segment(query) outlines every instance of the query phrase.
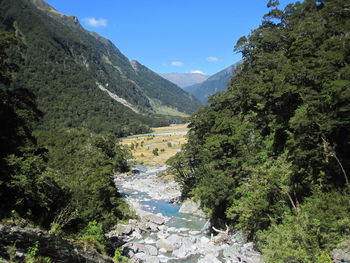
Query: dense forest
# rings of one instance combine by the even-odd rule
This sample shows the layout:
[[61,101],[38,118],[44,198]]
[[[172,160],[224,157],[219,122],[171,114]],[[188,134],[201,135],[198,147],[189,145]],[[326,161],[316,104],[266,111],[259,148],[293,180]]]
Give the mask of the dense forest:
[[[96,134],[84,128],[80,128],[41,130],[33,130],[43,114],[38,108],[34,94],[27,89],[14,87],[10,88],[12,76],[19,67],[11,61],[6,51],[19,47],[20,43],[13,34],[0,30],[0,55],[1,59],[0,70],[1,83],[0,96],[0,120],[1,124],[0,137],[0,200],[0,218],[2,222],[23,226],[33,226],[48,230],[55,235],[73,238],[77,242],[102,252],[106,251],[107,243],[104,232],[120,220],[134,217],[125,201],[118,192],[111,176],[117,172],[125,172],[130,169],[126,159],[130,158],[130,152],[121,145],[114,134],[101,133]],[[11,259],[14,255],[9,255],[1,249],[0,257]],[[45,259],[33,258],[31,262],[52,262]]]
[[[115,47],[113,43],[95,33],[85,30],[80,24],[76,17],[63,15],[41,0],[33,1],[15,0],[11,1],[1,0],[0,19],[0,27],[7,31],[13,32],[20,41],[18,48],[9,53],[11,60],[17,64],[19,68],[14,76],[12,86],[25,88],[36,94],[38,107],[45,113],[36,125],[38,129],[67,128],[84,127],[97,133],[104,132],[111,132],[120,137],[130,134],[148,132],[150,127],[160,126],[183,121],[179,116],[191,113],[198,109],[202,105],[196,99],[175,85],[137,63],[137,68]],[[120,98],[128,102],[133,109],[126,107],[112,98],[103,90],[99,89],[100,85]],[[164,107],[170,107],[178,116],[172,116],[157,109]]]
[[288,5],[282,10],[278,8],[278,1],[269,0],[270,11],[264,17],[261,25],[248,36],[240,38],[234,49],[243,54],[243,62],[237,69],[230,83],[228,91],[211,97],[210,104],[192,115],[187,145],[169,162],[183,188],[183,198],[192,197],[200,201],[203,207],[210,215],[214,224],[221,225],[228,223],[231,227],[243,230],[258,246],[267,262],[332,262],[328,253],[350,235],[350,186],[349,182],[350,164],[350,10],[349,0],[307,0]]

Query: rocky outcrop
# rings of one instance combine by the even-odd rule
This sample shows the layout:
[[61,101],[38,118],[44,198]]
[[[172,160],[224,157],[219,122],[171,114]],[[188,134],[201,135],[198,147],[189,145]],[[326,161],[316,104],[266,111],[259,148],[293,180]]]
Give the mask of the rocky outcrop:
[[110,258],[74,245],[70,242],[62,239],[49,233],[49,232],[27,227],[22,227],[3,224],[0,224],[0,248],[0,256],[5,259],[9,259],[11,252],[6,249],[7,247],[15,250],[15,254],[19,261],[25,261],[26,255],[26,251],[36,243],[34,242],[39,242],[39,250],[38,255],[45,257],[49,257],[54,263],[79,263],[83,262],[90,263],[113,263],[113,260]]
[[342,243],[338,245],[338,247],[332,250],[330,254],[334,263],[350,263],[350,236],[347,240]]
[[186,199],[182,204],[180,208],[179,213],[196,215],[197,216],[202,217],[206,217],[205,213],[203,211],[200,207],[200,203],[194,201],[190,199]]

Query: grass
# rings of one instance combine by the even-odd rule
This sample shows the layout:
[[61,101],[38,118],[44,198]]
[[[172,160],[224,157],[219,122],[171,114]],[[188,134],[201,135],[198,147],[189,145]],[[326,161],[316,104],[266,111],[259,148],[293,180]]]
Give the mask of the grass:
[[[182,145],[187,142],[186,134],[188,130],[187,125],[181,125],[169,126],[165,127],[153,128],[153,132],[149,134],[136,135],[132,136],[122,139],[122,143],[130,147],[135,161],[146,165],[155,166],[160,165],[164,165],[167,160],[181,150]],[[156,148],[158,149],[158,156],[153,153]]]

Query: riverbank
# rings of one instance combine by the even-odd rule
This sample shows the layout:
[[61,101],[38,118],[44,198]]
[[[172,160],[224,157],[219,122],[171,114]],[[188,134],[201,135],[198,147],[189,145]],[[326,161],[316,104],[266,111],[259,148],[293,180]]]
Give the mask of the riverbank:
[[180,205],[171,203],[171,201],[180,197],[180,191],[175,181],[163,180],[156,175],[162,172],[167,168],[165,166],[153,167],[140,166],[135,167],[137,171],[133,175],[115,176],[115,182],[120,192],[125,196],[131,207],[136,213],[140,219],[140,221],[130,220],[129,224],[118,225],[115,230],[109,233],[109,238],[117,240],[122,240],[123,253],[129,257],[135,262],[150,262],[155,263],[159,262],[200,263],[211,263],[224,262],[233,263],[238,262],[257,263],[262,262],[260,258],[260,254],[254,250],[254,244],[246,241],[242,234],[238,232],[232,232],[228,235],[228,239],[221,243],[216,243],[217,237],[212,238],[209,233],[210,225],[207,219],[198,215],[204,215],[188,208],[187,210],[196,215],[181,213]]

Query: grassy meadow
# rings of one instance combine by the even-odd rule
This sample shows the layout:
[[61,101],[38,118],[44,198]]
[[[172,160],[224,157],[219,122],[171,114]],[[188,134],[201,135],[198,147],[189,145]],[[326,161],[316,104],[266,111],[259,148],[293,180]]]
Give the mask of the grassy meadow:
[[182,145],[187,142],[186,136],[187,130],[188,132],[187,124],[182,124],[184,125],[179,125],[155,128],[152,128],[153,132],[148,134],[136,135],[132,136],[122,139],[122,144],[126,145],[130,148],[135,161],[143,164],[153,166],[160,165],[164,165],[167,160],[181,150]]

